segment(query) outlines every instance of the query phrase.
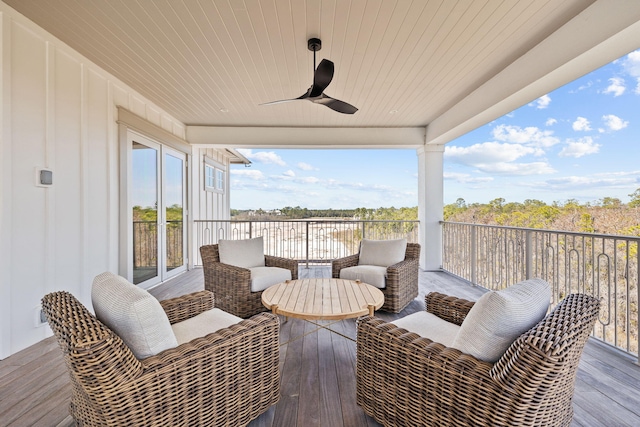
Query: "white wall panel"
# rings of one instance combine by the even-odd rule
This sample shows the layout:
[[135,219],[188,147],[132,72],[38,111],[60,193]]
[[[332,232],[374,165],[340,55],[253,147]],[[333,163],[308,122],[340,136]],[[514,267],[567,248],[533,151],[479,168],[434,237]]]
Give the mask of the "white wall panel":
[[35,186],[35,168],[47,166],[46,151],[46,119],[47,81],[46,44],[34,33],[20,24],[14,23],[11,28],[11,88],[12,96],[11,100],[12,188],[12,214],[11,249],[13,253],[11,287],[11,326],[17,329],[12,333],[10,351],[14,352],[37,341],[45,336],[44,328],[35,328],[35,314],[40,299],[45,292],[45,268],[48,260],[45,252],[47,227],[51,224],[46,215],[50,189]]
[[12,234],[12,208],[13,204],[12,193],[12,164],[11,127],[11,70],[8,65],[11,61],[10,37],[11,33],[11,23],[6,17],[4,13],[0,13],[0,45],[4,47],[0,53],[0,93],[1,97],[0,108],[0,359],[10,354],[11,341],[10,339],[11,307],[12,250],[11,246]]
[[146,119],[146,105],[144,100],[140,97],[133,95],[131,95],[129,100],[130,104],[129,106],[131,111],[141,117],[145,117]]
[[130,110],[129,103],[129,94],[125,88],[117,84],[112,84],[113,92],[113,101],[116,106],[120,106]]
[[164,115],[162,115],[161,120],[161,128],[169,132],[173,132],[173,126],[174,120],[168,116]]
[[108,94],[108,82],[106,78],[90,69],[86,73],[87,86],[86,103],[86,120],[87,138],[83,145],[87,166],[84,170],[85,186],[82,200],[85,206],[84,228],[86,233],[85,248],[85,254],[88,258],[87,269],[87,282],[82,294],[90,301],[89,285],[92,278],[108,269],[110,256],[116,256],[116,252],[110,254],[109,241],[109,229],[110,223],[108,198],[110,186],[117,184],[117,177],[109,175],[109,145],[114,144],[109,139],[109,127],[113,124],[109,122],[110,109]]
[[152,123],[159,127],[162,127],[161,116],[161,111],[155,108],[148,106],[147,105],[146,111],[146,115],[148,120]]
[[[0,359],[38,342],[51,333],[48,327],[37,324],[40,300],[45,293],[56,290],[68,290],[90,308],[90,288],[93,277],[103,271],[117,272],[119,244],[118,228],[119,200],[118,138],[116,106],[120,105],[134,111],[143,118],[182,138],[185,134],[185,126],[134,91],[4,4],[0,3],[2,31],[0,63],[2,104],[0,119],[0,198],[1,276]],[[36,167],[47,167],[53,169],[53,186],[46,188],[36,185]]]
[[54,100],[53,108],[54,126],[53,144],[55,154],[50,165],[54,173],[54,185],[48,190],[54,197],[54,218],[53,253],[55,261],[54,283],[58,286],[63,285],[71,292],[78,296],[84,281],[83,270],[84,262],[83,239],[83,204],[79,203],[83,198],[83,177],[81,111],[83,93],[82,80],[82,65],[78,60],[64,53],[57,52],[54,65],[55,85],[51,96]]

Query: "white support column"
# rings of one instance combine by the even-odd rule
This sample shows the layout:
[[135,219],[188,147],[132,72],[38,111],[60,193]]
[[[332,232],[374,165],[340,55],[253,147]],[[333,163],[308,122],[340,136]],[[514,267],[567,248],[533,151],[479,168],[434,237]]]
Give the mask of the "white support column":
[[418,216],[420,223],[420,242],[421,248],[420,267],[428,271],[439,270],[442,265],[442,236],[440,223],[443,219],[443,159],[444,145],[426,145],[417,150],[418,160],[418,189],[419,193]]

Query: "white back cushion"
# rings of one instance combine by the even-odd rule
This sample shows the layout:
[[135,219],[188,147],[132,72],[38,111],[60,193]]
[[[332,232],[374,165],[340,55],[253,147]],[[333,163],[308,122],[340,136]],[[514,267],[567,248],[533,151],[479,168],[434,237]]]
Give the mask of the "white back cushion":
[[359,265],[373,265],[387,267],[402,261],[405,259],[407,240],[405,239],[389,240],[371,240],[363,239],[361,242],[359,260]]
[[219,254],[220,262],[226,264],[244,268],[250,268],[254,267],[265,266],[265,262],[263,240],[262,236],[257,238],[241,240],[221,240],[218,242],[219,246]]
[[143,359],[170,348],[176,347],[178,343],[174,334],[167,316],[158,300],[145,290],[132,284],[125,279],[112,273],[106,272],[99,275],[94,279],[91,293],[92,301],[96,317],[120,337],[138,359]]
[[186,320],[171,325],[177,339],[178,345],[189,342],[196,338],[200,338],[224,328],[225,328],[244,320],[234,315],[226,312],[217,308],[215,308],[199,314]]
[[523,281],[501,291],[491,291],[486,293],[476,302],[463,321],[452,347],[485,361],[494,362],[500,358],[515,339],[538,323],[546,314],[551,296],[551,291],[548,283],[540,279],[532,279]]

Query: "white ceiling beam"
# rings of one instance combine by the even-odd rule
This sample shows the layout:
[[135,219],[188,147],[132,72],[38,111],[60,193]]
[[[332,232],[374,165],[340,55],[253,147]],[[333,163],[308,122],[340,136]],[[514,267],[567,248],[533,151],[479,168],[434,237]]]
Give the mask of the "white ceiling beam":
[[425,127],[385,128],[328,128],[312,127],[308,128],[296,127],[231,127],[209,126],[187,126],[186,140],[191,144],[213,148],[321,148],[330,149],[353,148],[416,148],[424,145],[425,139]]
[[640,47],[640,2],[636,0],[599,0],[521,57],[433,121],[427,127],[426,144],[445,144],[542,96]]

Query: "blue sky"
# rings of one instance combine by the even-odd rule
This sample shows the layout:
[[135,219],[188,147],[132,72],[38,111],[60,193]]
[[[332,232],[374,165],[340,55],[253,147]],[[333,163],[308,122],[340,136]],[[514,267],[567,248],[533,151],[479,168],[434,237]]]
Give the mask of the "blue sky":
[[[628,195],[640,187],[640,49],[609,64],[447,144],[444,155],[444,203],[451,203],[461,197],[468,203],[485,203],[501,196],[509,202],[521,202],[527,199],[539,199],[548,203],[576,199],[582,203],[596,201],[605,197],[616,197],[625,202],[629,200]],[[231,207],[235,209],[269,209],[291,206],[313,208],[400,207],[417,205],[417,158],[415,150],[239,150],[253,162],[250,168],[234,165],[231,170]]]

